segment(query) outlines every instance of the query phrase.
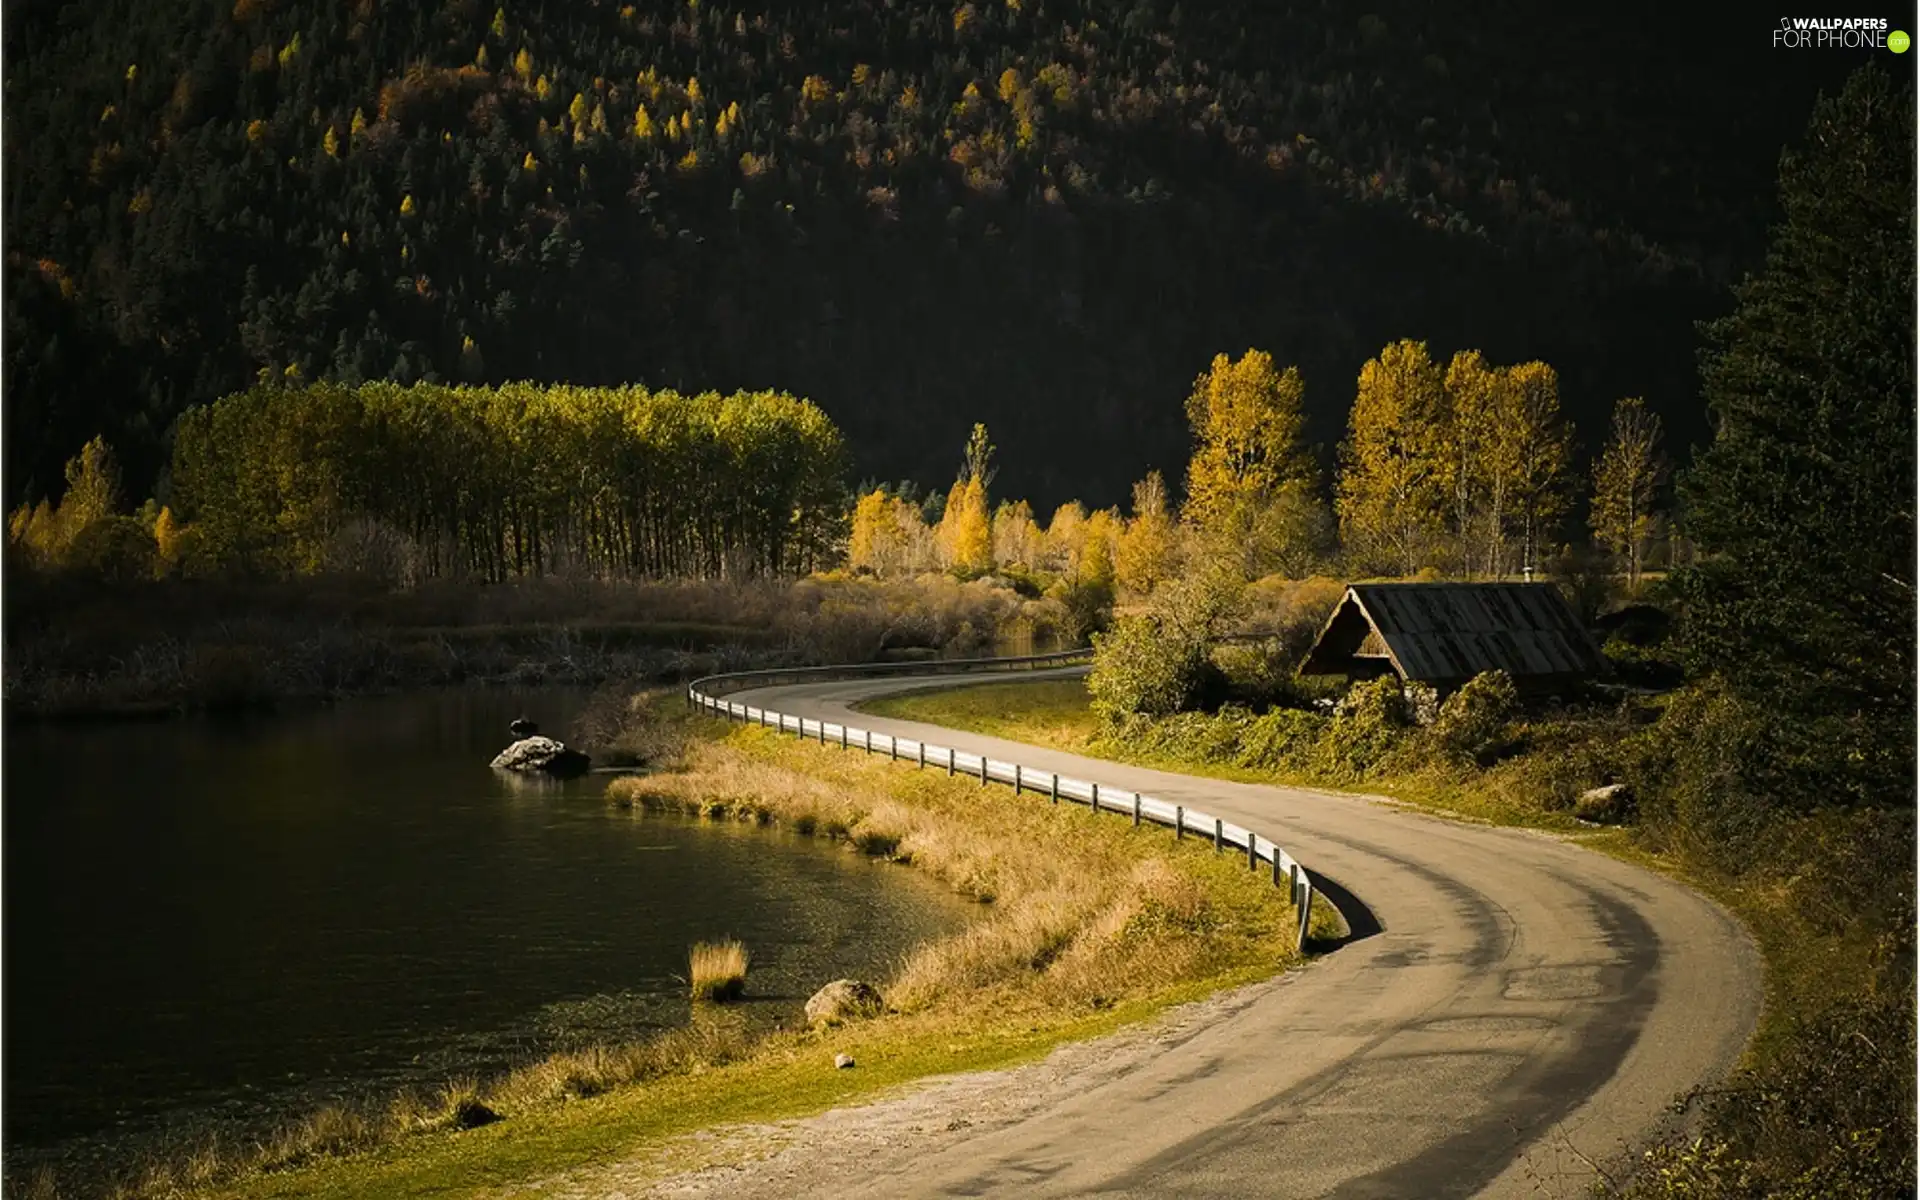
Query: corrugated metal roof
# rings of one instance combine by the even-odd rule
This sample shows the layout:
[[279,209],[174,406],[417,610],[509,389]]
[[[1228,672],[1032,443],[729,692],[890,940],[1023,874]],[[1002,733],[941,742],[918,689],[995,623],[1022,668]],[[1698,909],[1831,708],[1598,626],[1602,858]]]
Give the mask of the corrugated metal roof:
[[1487,670],[1502,669],[1515,678],[1600,674],[1603,664],[1598,648],[1553,584],[1497,583],[1381,583],[1350,585],[1347,600],[1356,603],[1385,644],[1389,655],[1403,678],[1428,681],[1462,681]]

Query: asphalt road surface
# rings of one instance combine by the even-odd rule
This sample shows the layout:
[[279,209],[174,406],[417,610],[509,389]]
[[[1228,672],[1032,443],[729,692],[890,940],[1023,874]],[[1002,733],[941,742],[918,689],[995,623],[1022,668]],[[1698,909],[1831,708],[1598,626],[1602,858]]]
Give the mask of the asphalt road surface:
[[909,1163],[848,1163],[835,1194],[866,1197],[1030,1196],[1391,1198],[1585,1196],[1602,1173],[1619,1178],[1633,1155],[1674,1120],[1672,1102],[1691,1087],[1724,1079],[1752,1034],[1761,1005],[1760,960],[1744,930],[1717,905],[1663,877],[1539,833],[1451,822],[1362,798],[1206,779],[1098,760],[975,734],[853,712],[849,705],[888,692],[957,684],[953,677],[822,682],[734,693],[729,699],[963,749],[1165,799],[1240,823],[1288,848],[1344,913],[1353,934],[1251,1005],[1156,1055],[1145,1065],[1010,1125],[967,1138]]

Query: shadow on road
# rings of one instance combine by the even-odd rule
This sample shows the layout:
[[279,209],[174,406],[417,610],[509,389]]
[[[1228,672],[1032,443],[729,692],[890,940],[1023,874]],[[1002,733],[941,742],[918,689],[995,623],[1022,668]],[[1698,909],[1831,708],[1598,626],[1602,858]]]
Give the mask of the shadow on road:
[[1344,934],[1331,938],[1310,938],[1307,949],[1311,952],[1325,952],[1372,936],[1382,931],[1382,926],[1372,910],[1339,883],[1317,872],[1307,871],[1313,888],[1324,897],[1339,913],[1346,928]]

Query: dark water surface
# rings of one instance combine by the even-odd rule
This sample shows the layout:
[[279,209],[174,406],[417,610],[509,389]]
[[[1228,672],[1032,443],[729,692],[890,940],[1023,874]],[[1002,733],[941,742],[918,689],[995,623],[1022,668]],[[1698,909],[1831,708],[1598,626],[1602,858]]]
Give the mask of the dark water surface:
[[631,814],[603,802],[604,775],[549,787],[512,786],[486,766],[522,711],[563,737],[583,692],[453,692],[375,699],[285,715],[77,727],[38,725],[10,728],[5,741],[4,1125],[10,1155],[96,1162],[157,1136],[244,1126],[328,1100],[488,1071],[569,1044],[629,1037],[687,1020],[684,977],[689,944],[729,934],[753,953],[748,1011],[758,1021],[785,1019],[816,986],[843,974],[878,975],[916,942],[959,926],[968,906],[917,874],[780,832]]

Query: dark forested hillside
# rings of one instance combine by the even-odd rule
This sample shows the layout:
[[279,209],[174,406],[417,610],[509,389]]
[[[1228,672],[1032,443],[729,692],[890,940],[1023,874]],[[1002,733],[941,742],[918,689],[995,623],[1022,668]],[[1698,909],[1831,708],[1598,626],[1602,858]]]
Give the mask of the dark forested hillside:
[[1304,371],[1311,437],[1330,446],[1341,434],[1358,364],[1394,337],[1482,347],[1498,362],[1541,357],[1560,369],[1570,416],[1591,442],[1616,396],[1644,393],[1682,443],[1699,437],[1692,319],[1722,311],[1727,278],[1752,264],[1778,147],[1808,105],[1810,77],[1729,89],[1711,61],[1661,62],[1617,11],[1540,16],[1492,9],[1469,24],[1414,0],[1383,0],[1364,16],[1341,4],[1076,0],[586,3],[456,0],[432,6],[302,0],[10,5],[6,45],[6,385],[8,505],[58,490],[60,465],[96,433],[115,445],[137,493],[160,480],[169,428],[182,410],[263,380],[540,381],[723,390],[777,388],[814,399],[847,432],[857,474],[948,483],[965,429],[983,419],[1004,447],[1005,486],[1045,505],[1072,495],[1108,504],[1149,467],[1176,468],[1188,444],[1180,400],[1214,353],[1260,346]]

